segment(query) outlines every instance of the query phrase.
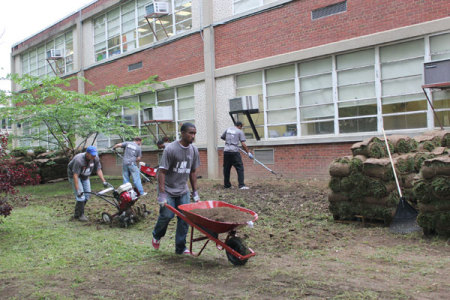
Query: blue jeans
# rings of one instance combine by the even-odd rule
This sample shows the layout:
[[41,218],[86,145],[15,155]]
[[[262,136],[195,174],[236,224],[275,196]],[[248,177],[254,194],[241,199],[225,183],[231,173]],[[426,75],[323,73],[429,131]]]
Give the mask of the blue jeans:
[[139,168],[137,167],[135,163],[131,163],[133,164],[123,164],[122,172],[123,178],[123,182],[124,184],[130,182],[130,173],[133,180],[133,182],[135,186],[138,190],[141,195],[144,193],[143,187],[141,181]]
[[[152,233],[154,238],[158,240],[165,236],[168,225],[170,221],[175,215],[174,213],[164,206],[160,208],[158,220]],[[178,216],[175,240],[175,252],[181,255],[186,248],[186,237],[189,229],[189,225]],[[177,209],[179,205],[186,204],[190,203],[190,196],[189,192],[178,197],[167,196],[167,204],[168,204]]]
[[78,184],[79,186],[82,190],[83,194],[81,197],[77,197],[77,191],[75,188],[75,186],[73,178],[69,176],[69,182],[71,183],[72,187],[76,200],[77,201],[83,202],[88,200],[89,199],[91,194],[90,195],[91,189],[90,182],[89,178],[88,178],[84,180],[78,179]]

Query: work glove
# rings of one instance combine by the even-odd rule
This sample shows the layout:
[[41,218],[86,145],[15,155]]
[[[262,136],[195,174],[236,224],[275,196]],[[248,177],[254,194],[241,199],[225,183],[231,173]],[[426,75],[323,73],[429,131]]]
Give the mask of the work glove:
[[248,156],[250,159],[254,159],[254,158],[253,154],[249,152],[248,155]]
[[192,194],[192,195],[194,202],[196,202],[200,201],[200,197],[199,196],[198,191],[194,191]]
[[159,193],[157,199],[158,204],[162,207],[167,203],[167,194],[165,193]]
[[145,162],[139,162],[139,165],[142,166],[146,166]]
[[82,197],[84,193],[82,192],[77,192],[77,197],[80,198]]
[[109,186],[109,183],[105,181],[104,180],[103,185],[105,188]]

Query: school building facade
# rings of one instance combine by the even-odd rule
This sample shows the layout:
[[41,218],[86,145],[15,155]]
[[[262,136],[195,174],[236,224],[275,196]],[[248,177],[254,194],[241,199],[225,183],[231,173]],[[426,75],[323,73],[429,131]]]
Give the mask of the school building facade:
[[[56,73],[60,76],[82,75],[94,84],[92,86],[80,80],[75,88],[86,93],[112,84],[120,85],[136,83],[154,74],[169,86],[134,96],[143,106],[141,111],[123,109],[123,118],[141,130],[144,141],[144,161],[155,166],[161,153],[155,148],[153,132],[160,137],[163,133],[174,139],[178,136],[180,124],[187,121],[195,123],[198,131],[195,144],[200,148],[202,177],[221,178],[224,142],[219,138],[222,132],[233,124],[230,115],[229,99],[244,96],[256,96],[259,112],[250,115],[257,131],[258,140],[246,116],[241,113],[234,116],[244,122],[248,145],[258,159],[272,169],[288,178],[327,178],[329,164],[334,158],[350,154],[350,145],[373,135],[382,136],[382,127],[389,134],[417,135],[427,130],[438,128],[440,123],[448,129],[450,125],[450,94],[445,85],[427,87],[424,74],[427,63],[445,62],[450,59],[450,2],[446,0],[421,1],[417,0],[189,0],[96,0],[43,31],[12,46],[11,62],[13,73],[40,75]],[[107,148],[121,141],[114,137],[100,136],[97,142],[105,174],[121,174],[121,163]],[[154,106],[172,106],[172,121],[145,126],[144,121],[159,118],[152,113]],[[251,160],[244,158],[246,178],[271,178],[269,172]],[[152,2],[163,3],[168,13],[148,15]],[[28,130],[25,125],[16,130]],[[21,89],[13,85],[12,90]]]

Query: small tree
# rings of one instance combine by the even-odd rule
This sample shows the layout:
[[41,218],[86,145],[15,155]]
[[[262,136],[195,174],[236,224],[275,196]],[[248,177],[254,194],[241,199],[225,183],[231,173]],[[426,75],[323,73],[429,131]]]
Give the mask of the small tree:
[[[54,77],[37,77],[29,75],[20,76],[15,73],[7,77],[20,86],[23,91],[10,93],[0,92],[0,103],[12,103],[14,107],[5,107],[1,109],[3,115],[7,115],[15,122],[28,122],[31,126],[31,134],[21,135],[20,138],[29,138],[35,140],[47,140],[47,132],[51,137],[49,141],[70,158],[86,146],[89,140],[93,144],[100,133],[110,136],[117,135],[126,138],[136,135],[138,130],[128,125],[120,119],[122,107],[139,109],[139,103],[133,101],[125,96],[136,94],[145,88],[153,90],[152,85],[160,83],[156,81],[157,76],[152,76],[136,84],[119,87],[111,84],[104,89],[84,94],[70,90],[70,83],[79,79],[75,77],[64,78]],[[38,130],[45,127],[46,131]],[[79,78],[89,83],[85,78]]]
[[6,151],[8,143],[8,134],[4,133],[0,133],[0,217],[6,217],[11,213],[12,207],[8,202],[8,198],[12,198],[16,201],[21,200],[28,200],[27,196],[21,196],[17,194],[18,192],[15,186],[21,185],[38,184],[40,181],[40,176],[36,174],[35,170],[36,170],[35,166],[30,168],[24,166],[16,163],[16,161],[8,155]]

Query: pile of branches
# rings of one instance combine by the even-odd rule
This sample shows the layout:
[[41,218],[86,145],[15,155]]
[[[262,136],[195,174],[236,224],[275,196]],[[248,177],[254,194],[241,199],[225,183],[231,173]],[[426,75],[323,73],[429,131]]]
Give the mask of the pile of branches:
[[[384,139],[372,137],[362,142],[355,143],[351,148],[353,155],[334,159],[329,168],[331,179],[328,185],[332,191],[329,195],[329,208],[336,220],[351,220],[360,215],[370,219],[381,220],[387,224],[391,222],[400,199]],[[402,135],[394,135],[387,137],[389,148],[393,158],[396,171],[403,194],[408,202],[417,208],[419,203],[415,194],[415,184],[420,181],[420,172],[425,162],[447,155],[448,150],[446,146],[450,147],[450,131],[430,131],[414,138]],[[447,177],[445,183],[449,182]]]

